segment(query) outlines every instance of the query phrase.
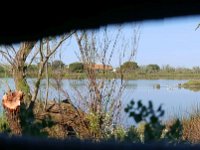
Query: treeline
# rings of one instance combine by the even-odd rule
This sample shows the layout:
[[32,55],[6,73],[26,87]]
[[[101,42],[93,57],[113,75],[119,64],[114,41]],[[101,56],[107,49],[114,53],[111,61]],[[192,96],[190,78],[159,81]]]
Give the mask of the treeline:
[[[199,74],[200,72],[200,66],[196,66],[192,68],[178,67],[173,67],[169,65],[166,65],[161,67],[157,64],[150,64],[142,66],[140,66],[135,62],[132,61],[128,61],[124,63],[117,68],[113,68],[112,72],[120,72],[120,71],[124,73],[131,73],[129,72],[136,73],[157,73],[161,72],[162,73],[190,73]],[[79,73],[84,72],[84,67],[83,63],[79,62],[75,62],[68,65],[68,68],[70,72],[75,72]]]
[[196,74],[200,73],[200,67],[198,66],[196,66],[192,68],[179,67],[175,67],[168,65],[162,66],[162,67],[157,64],[150,64],[142,66],[140,66],[135,62],[129,61],[127,62],[126,62],[119,67],[118,70],[121,69],[122,69],[126,72],[130,72],[147,73],[160,73],[158,72],[163,73],[192,73]]
[[[60,70],[61,70],[62,73],[83,73],[84,69],[83,64],[79,62],[72,63],[68,65],[67,65],[63,62],[59,60],[54,60],[56,61],[50,62],[52,63],[48,62],[49,74],[56,72]],[[9,65],[0,65],[0,76],[2,77],[6,76],[10,77],[12,75],[11,72],[11,66]],[[33,76],[33,77],[37,75],[39,68],[39,64],[33,64],[29,66],[27,66],[27,75],[29,76]]]
[[[199,77],[200,73],[200,67],[198,66],[192,68],[178,67],[173,67],[169,65],[161,66],[157,64],[151,64],[140,66],[139,66],[137,62],[129,61],[128,61],[120,65],[118,68],[114,68],[110,70],[105,70],[101,69],[96,72],[99,73],[99,77],[101,77],[101,73],[104,71],[108,72],[108,74],[106,74],[112,78],[115,77],[120,77],[120,73],[121,75],[123,72],[124,77],[129,79],[142,78],[154,78],[171,77],[190,78],[195,77]],[[49,71],[48,69],[49,75],[50,77],[58,73],[59,72],[66,78],[80,78],[78,77],[84,78],[84,74],[86,69],[83,63],[79,62],[74,62],[67,65],[62,61],[60,60],[56,60],[50,63],[49,61],[48,65]],[[33,65],[27,66],[27,75],[30,77],[36,77],[38,72],[39,66],[39,64],[31,64]],[[7,65],[1,65],[0,68],[0,75],[1,77],[5,77],[5,76],[9,77],[12,75],[11,72],[11,66]],[[71,77],[70,74],[76,75],[72,77]]]
[[169,65],[161,66],[160,66],[157,64],[151,64],[140,66],[135,62],[126,62],[120,66],[117,70],[119,70],[116,72],[120,72],[120,71],[124,73],[124,78],[129,79],[196,79],[200,78],[200,67],[198,66],[192,68],[178,67],[173,67]]

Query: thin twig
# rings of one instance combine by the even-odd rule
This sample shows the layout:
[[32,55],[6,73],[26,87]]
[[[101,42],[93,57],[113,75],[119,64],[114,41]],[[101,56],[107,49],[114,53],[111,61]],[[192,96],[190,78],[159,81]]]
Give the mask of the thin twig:
[[30,66],[35,59],[40,50],[41,49],[37,49],[34,54],[29,63],[27,66],[27,67],[31,67]]
[[[48,63],[46,63],[46,67],[45,71],[46,77],[46,90],[45,103],[44,110],[46,110],[47,103],[48,99],[48,96],[49,92],[48,94],[49,90],[49,81],[48,68]],[[47,46],[46,55],[48,55],[49,51],[49,39],[47,39]]]
[[10,58],[6,55],[9,55],[7,53],[1,50],[0,51],[0,52],[5,59],[12,65],[13,65],[12,59],[11,61]]
[[[75,31],[72,32],[67,35],[63,36],[57,45],[51,50],[50,49],[50,45],[49,48],[48,55],[44,56],[43,51],[42,53],[43,49],[43,47],[41,44],[40,49],[40,54],[41,58],[39,68],[38,77],[35,85],[34,92],[33,96],[31,101],[34,102],[36,100],[39,88],[40,83],[44,69],[45,66],[49,59],[51,55],[53,55],[56,51],[61,45],[62,43],[63,45],[63,42],[69,38]],[[41,43],[42,45],[42,40]]]

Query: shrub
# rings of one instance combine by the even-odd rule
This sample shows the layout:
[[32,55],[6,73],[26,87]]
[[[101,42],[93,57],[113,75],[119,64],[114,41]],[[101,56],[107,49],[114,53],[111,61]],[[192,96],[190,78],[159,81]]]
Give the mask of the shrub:
[[147,72],[151,73],[154,72],[158,72],[160,69],[160,67],[156,64],[149,64],[146,68]]
[[69,66],[69,70],[72,72],[78,73],[82,73],[84,71],[84,67],[83,63],[77,62],[73,63],[72,62]]
[[0,73],[4,73],[5,71],[4,67],[0,66]]
[[136,126],[130,126],[132,127],[128,128],[127,133],[125,139],[125,140],[130,142],[137,143],[141,141],[142,141],[143,135],[141,134],[140,133],[141,130],[137,130],[140,129],[135,127]]
[[161,118],[164,114],[164,110],[162,110],[162,105],[160,105],[158,109],[155,111],[153,107],[153,104],[150,100],[147,107],[144,105],[143,105],[141,100],[137,102],[137,104],[133,101],[130,102],[130,103],[125,109],[126,112],[130,114],[128,115],[133,118],[136,123],[144,122],[145,123],[144,128],[144,140],[143,142],[154,140],[158,140],[160,139],[162,134],[162,129],[163,131],[164,127],[161,123]]
[[[147,142],[156,141],[160,141],[165,140],[171,143],[178,143],[183,141],[182,138],[182,123],[178,119],[171,123],[170,125],[161,123],[161,118],[162,118],[164,114],[164,110],[162,109],[162,105],[160,105],[155,111],[153,105],[154,104],[150,101],[149,101],[148,106],[143,105],[141,100],[136,103],[132,100],[130,103],[125,109],[126,112],[130,114],[128,115],[134,119],[134,120],[138,125],[135,132],[134,131],[134,138],[135,136],[137,140],[139,136],[140,141],[144,143]],[[139,135],[135,134],[136,133]]]
[[2,115],[0,117],[0,132],[3,133],[9,133],[10,131],[10,129],[8,123],[6,119],[6,117],[4,113],[2,113]]
[[52,62],[52,68],[55,69],[59,68],[63,68],[65,65],[62,61],[58,60],[56,60]]
[[131,71],[133,71],[139,68],[138,64],[136,62],[129,61],[125,62],[122,66],[121,64],[120,69],[126,72]]

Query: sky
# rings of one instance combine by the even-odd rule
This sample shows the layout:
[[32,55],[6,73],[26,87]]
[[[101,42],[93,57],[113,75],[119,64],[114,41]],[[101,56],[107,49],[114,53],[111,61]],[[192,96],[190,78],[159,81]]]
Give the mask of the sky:
[[[135,54],[134,60],[140,65],[157,64],[161,66],[169,64],[170,66],[179,67],[186,67],[191,68],[194,66],[200,66],[200,28],[195,31],[195,29],[200,22],[200,16],[191,16],[187,17],[183,17],[167,19],[140,22],[136,23],[140,25],[140,37],[139,44],[136,55]],[[126,23],[122,25],[123,36],[124,35],[126,40],[119,39],[118,41],[119,45],[116,49],[115,53],[112,58],[111,65],[116,68],[119,64],[119,58],[120,48],[124,45],[128,45],[127,42],[133,40],[133,27],[135,23]],[[74,38],[74,37],[62,46],[62,54],[61,58],[64,63],[67,64],[78,61],[77,54],[76,56],[75,51],[78,52],[78,47]],[[109,36],[113,38],[117,32],[118,26],[110,25],[108,28]],[[129,54],[129,50],[131,46],[127,46],[126,54]],[[101,28],[98,35],[101,37]],[[125,57],[122,61],[126,61]]]

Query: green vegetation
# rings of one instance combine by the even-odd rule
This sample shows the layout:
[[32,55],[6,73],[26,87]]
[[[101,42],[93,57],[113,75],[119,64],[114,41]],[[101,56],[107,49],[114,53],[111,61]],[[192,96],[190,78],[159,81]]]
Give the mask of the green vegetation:
[[73,63],[72,62],[69,66],[69,71],[73,73],[83,73],[84,71],[84,67],[83,63],[77,62]]
[[6,117],[4,113],[1,113],[0,118],[0,132],[3,133],[8,133],[6,134],[10,133],[10,131],[8,123],[6,119]]
[[[121,78],[120,68],[121,69],[123,70],[123,78],[128,80],[135,79],[184,79],[191,80],[191,79],[195,80],[200,78],[200,68],[198,67],[194,67],[190,69],[188,68],[175,68],[168,65],[161,67],[155,64],[151,64],[146,66],[138,66],[137,62],[132,62],[128,61],[121,65],[116,71],[116,72],[111,71],[107,71],[105,75],[101,72],[96,72],[97,76],[97,78],[105,78],[105,77],[109,79],[117,78]],[[63,78],[70,79],[82,79],[86,78],[86,76],[83,63],[79,62],[75,62],[68,65],[70,66],[67,68],[62,61],[57,60],[52,63],[52,66],[49,62],[49,77],[54,77],[52,76],[56,75],[55,70],[60,68],[59,66],[63,67],[62,68],[62,74]],[[38,71],[38,65],[33,65],[28,66],[27,72],[27,76],[30,77],[37,77]],[[4,66],[0,67],[0,77],[4,77],[6,73],[7,78],[8,77],[12,77],[12,74],[9,68],[12,68],[9,66]]]
[[120,66],[120,70],[122,70],[124,72],[129,72],[134,71],[139,68],[138,64],[136,62],[128,61],[126,62]]
[[127,129],[124,129],[116,130],[115,137],[115,139],[120,140],[124,140],[135,143],[146,143],[154,141],[159,142],[164,142],[176,144],[181,143],[196,143],[200,142],[200,136],[198,131],[200,130],[200,115],[199,109],[195,109],[198,110],[194,112],[188,117],[183,117],[180,119],[172,119],[165,122],[162,122],[162,118],[164,114],[164,110],[162,109],[162,105],[160,105],[156,110],[153,106],[153,102],[149,101],[148,105],[143,105],[142,101],[134,102],[136,101],[131,101],[129,105],[125,108],[125,110],[129,115],[135,121],[136,125],[133,125]]
[[181,85],[181,87],[195,91],[200,91],[200,80],[189,80],[189,81]]
[[131,101],[129,105],[125,108],[125,110],[129,115],[136,122],[136,126],[131,126],[129,129],[125,130],[125,133],[123,139],[126,140],[133,142],[140,142],[145,143],[153,141],[164,141],[170,143],[176,144],[181,143],[187,143],[185,144],[191,143],[196,144],[200,142],[200,110],[198,106],[198,105],[193,108],[189,115],[190,116],[182,116],[178,118],[174,118],[167,120],[169,121],[162,122],[162,117],[164,114],[164,109],[163,111],[161,104],[156,110],[153,106],[153,104],[150,100],[147,106],[142,103],[142,101],[138,101],[137,104],[135,101]]
[[[164,122],[162,120],[165,113],[161,105],[155,109],[151,101],[145,106],[140,99],[138,102],[132,100],[129,105],[124,110],[132,119],[136,123],[127,128],[121,125],[121,112],[124,100],[122,96],[126,85],[123,79],[189,79],[200,78],[200,67],[186,68],[175,68],[168,65],[161,67],[156,64],[149,64],[146,66],[139,66],[137,62],[129,61],[125,62],[115,70],[104,67],[92,67],[88,66],[84,68],[84,64],[90,65],[99,62],[107,66],[112,62],[111,59],[116,48],[122,46],[118,40],[122,33],[120,28],[113,43],[109,38],[107,29],[104,29],[100,40],[94,31],[81,31],[69,33],[57,38],[46,38],[36,42],[22,42],[18,48],[5,46],[5,54],[11,66],[5,65],[0,67],[0,76],[13,76],[16,89],[21,90],[25,96],[23,97],[25,102],[20,104],[20,111],[16,110],[13,114],[13,107],[3,109],[6,113],[0,116],[0,132],[4,133],[20,135],[41,136],[59,138],[75,137],[82,139],[91,139],[95,141],[106,140],[110,140],[127,141],[135,143],[147,143],[152,141],[174,143],[186,142],[195,143],[200,142],[200,136],[198,132],[200,129],[200,113],[193,114],[187,118],[179,119],[175,119]],[[67,66],[61,60],[61,51],[60,54],[60,60],[55,60],[49,59],[67,38],[74,34],[80,53],[80,62],[76,62],[72,63]],[[87,84],[84,84],[84,88],[78,88],[74,83],[73,89],[75,104],[71,101],[68,93],[64,88],[62,82],[64,78],[75,79],[87,79]],[[42,77],[46,79],[45,88],[45,98],[40,101],[37,98]],[[132,54],[128,60],[132,60],[136,50],[139,36],[136,30],[134,30],[134,45],[128,45],[133,48]],[[58,91],[58,99],[53,101],[49,101],[48,97],[50,86]],[[182,85],[184,87],[199,87],[200,81],[190,81]],[[33,88],[26,83],[27,77],[37,77],[36,81]],[[8,116],[19,116],[17,123],[16,128],[11,128],[17,121],[12,117]],[[30,53],[34,54],[29,65],[27,58]],[[120,88],[116,83],[116,78],[121,81]],[[12,57],[10,57],[9,48],[13,51]],[[61,95],[62,93],[66,99],[62,102]],[[161,85],[157,84],[155,88],[159,89]],[[89,92],[82,92],[86,88]],[[16,129],[21,132],[14,132]],[[119,59],[124,59],[124,56]],[[13,58],[10,61],[8,58]],[[97,80],[100,78],[104,80]]]
[[[99,116],[91,113],[86,117],[90,120],[90,130],[96,137],[100,136],[98,134],[103,132],[103,139],[108,140],[127,141],[135,143],[146,143],[154,141],[161,142],[166,142],[175,144],[182,143],[200,143],[200,132],[199,134],[200,126],[200,115],[199,108],[193,109],[194,110],[189,117],[183,117],[180,119],[172,119],[165,122],[162,121],[162,117],[164,116],[164,111],[161,104],[156,110],[151,100],[150,102],[149,100],[148,105],[144,105],[141,100],[136,102],[132,100],[127,106],[125,110],[134,121],[136,123],[128,128],[126,128],[121,125],[114,125],[108,128],[105,126],[104,130],[100,129],[99,124]],[[46,118],[46,120],[42,122],[35,122],[34,126],[26,125],[24,129],[27,135],[38,136],[53,137],[57,137],[62,138],[62,134],[57,131],[61,127],[57,126],[53,126],[50,118]],[[9,127],[4,114],[0,118],[0,132],[10,134]],[[50,128],[44,128],[43,130],[44,126],[50,126]]]
[[[137,124],[142,122],[144,126],[143,128],[143,132],[142,133],[144,134],[142,138],[141,139],[142,142],[152,141],[156,141],[160,139],[161,139],[162,132],[164,128],[164,125],[161,124],[161,118],[164,114],[164,110],[162,110],[162,106],[158,106],[160,107],[155,111],[153,107],[153,103],[150,101],[149,100],[148,106],[143,105],[141,100],[137,102],[137,104],[133,101],[130,102],[130,103],[125,109],[126,112],[129,113],[129,116],[132,117]],[[140,133],[141,135],[141,132]]]
[[62,68],[66,65],[60,60],[56,60],[54,61],[53,61],[51,65],[53,70],[54,69]]
[[146,70],[148,73],[152,73],[157,72],[161,69],[160,68],[157,64],[149,64],[148,66],[147,64]]

